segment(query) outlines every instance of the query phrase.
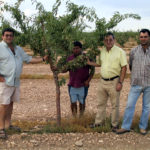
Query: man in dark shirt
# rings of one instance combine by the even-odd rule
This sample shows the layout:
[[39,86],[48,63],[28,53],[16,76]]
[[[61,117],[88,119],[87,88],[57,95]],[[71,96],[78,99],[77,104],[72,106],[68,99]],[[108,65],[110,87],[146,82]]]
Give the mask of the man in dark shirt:
[[[92,78],[94,73],[91,68],[90,66],[86,65],[86,66],[76,69],[73,71],[70,70],[69,73],[69,82],[68,87],[71,103],[71,108],[73,116],[76,116],[77,114],[77,101],[79,101],[80,118],[83,114],[85,109],[85,100],[88,93],[88,90],[89,84]],[[82,54],[82,44],[80,42],[76,41],[75,40],[73,49],[73,53],[72,55],[68,57],[67,61],[71,61],[72,60],[78,56]]]

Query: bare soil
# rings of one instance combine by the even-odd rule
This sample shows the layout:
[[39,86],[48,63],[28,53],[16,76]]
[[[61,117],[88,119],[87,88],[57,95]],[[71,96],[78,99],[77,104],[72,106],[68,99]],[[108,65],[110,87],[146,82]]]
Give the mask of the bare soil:
[[[134,132],[127,133],[122,135],[117,135],[111,131],[107,133],[72,133],[60,134],[56,133],[50,134],[32,134],[32,135],[25,133],[18,134],[8,135],[8,140],[4,141],[0,141],[0,150],[8,149],[13,150],[150,150],[150,133],[144,136]],[[21,94],[20,96],[21,100],[19,104],[15,102],[13,115],[11,120],[32,121],[39,121],[56,120],[56,113],[55,90],[55,86],[53,80],[43,79],[21,79]],[[89,93],[86,102],[86,113],[96,113],[97,109],[97,88],[99,83],[99,79],[93,79],[90,84]],[[66,118],[71,117],[70,104],[70,100],[68,94],[68,89],[67,84],[61,88],[61,110],[62,118]],[[36,65],[25,65],[23,70],[23,74],[52,74],[49,70],[49,65],[41,64]],[[125,109],[127,98],[128,93],[130,88],[130,79],[125,79],[123,87],[120,98],[120,116],[122,117]],[[141,112],[142,105],[142,101],[141,96],[137,103],[135,112],[136,116],[140,116]],[[111,111],[111,105],[108,100],[107,111],[107,116],[109,116]],[[100,71],[97,68],[96,72]]]
[[[21,81],[21,94],[20,96],[21,100],[19,104],[17,102],[14,106],[14,108],[13,119],[26,120],[36,120],[48,118],[56,118],[56,111],[55,90],[55,86],[53,80],[43,79],[24,79],[22,80]],[[99,81],[99,79],[93,79],[90,86],[88,96],[86,102],[86,111],[89,113],[96,113],[97,109],[97,96],[96,98],[97,93],[97,89]],[[66,85],[61,87],[61,108],[62,118],[67,117],[71,115],[70,112],[70,101],[68,93],[68,88],[67,83]],[[129,91],[130,85],[130,80],[126,79],[124,83],[120,98],[120,113],[122,117],[126,105],[127,95]],[[137,104],[136,114],[140,114],[141,112],[141,100],[140,98]],[[109,116],[111,109],[111,105],[109,101],[108,100],[107,112]]]

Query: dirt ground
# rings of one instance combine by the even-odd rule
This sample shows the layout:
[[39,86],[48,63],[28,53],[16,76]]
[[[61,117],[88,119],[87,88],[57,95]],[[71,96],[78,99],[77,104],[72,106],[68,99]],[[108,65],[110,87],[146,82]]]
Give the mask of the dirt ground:
[[[21,81],[21,100],[19,104],[17,103],[15,104],[14,109],[13,117],[14,119],[25,120],[35,120],[44,119],[45,121],[45,117],[50,118],[56,118],[56,112],[55,91],[55,86],[53,80],[41,79],[24,79],[22,80]],[[97,110],[96,105],[97,107],[97,101],[96,94],[99,80],[97,79],[93,79],[90,86],[88,96],[86,102],[86,111],[90,113],[96,112]],[[61,108],[62,118],[70,116],[70,100],[68,94],[68,90],[67,83],[66,85],[61,87]],[[130,81],[128,80],[130,79],[126,79],[124,83],[120,98],[120,112],[122,117],[126,105],[127,93],[128,95]],[[137,106],[136,113],[140,114],[141,112],[141,99],[137,102]],[[111,106],[108,100],[107,112],[109,113],[111,109]]]
[[[32,135],[25,133],[9,135],[8,140],[4,141],[0,141],[0,150],[8,149],[13,150],[150,150],[150,133],[144,136],[134,132],[127,133],[123,135],[117,135],[111,132],[106,133],[82,133],[52,134],[34,134]],[[55,92],[55,88],[53,80],[43,79],[21,79],[21,94],[20,96],[21,100],[19,104],[15,102],[13,116],[12,120],[24,120],[31,121],[35,120],[39,121],[54,120],[56,119],[56,111]],[[96,113],[97,109],[97,101],[96,94],[97,96],[98,79],[92,79],[90,87],[88,96],[86,102],[86,113]],[[69,100],[67,84],[61,88],[61,110],[62,118],[66,118],[71,117],[70,110],[70,100]],[[49,66],[44,64],[38,65],[25,65],[23,70],[23,74],[50,74]],[[126,79],[124,83],[120,98],[120,116],[123,116],[124,111],[126,104],[127,97],[130,87],[130,80]],[[140,97],[136,106],[136,115],[141,115],[141,106],[142,102]],[[108,102],[107,111],[107,115],[110,116],[111,107],[110,102]]]

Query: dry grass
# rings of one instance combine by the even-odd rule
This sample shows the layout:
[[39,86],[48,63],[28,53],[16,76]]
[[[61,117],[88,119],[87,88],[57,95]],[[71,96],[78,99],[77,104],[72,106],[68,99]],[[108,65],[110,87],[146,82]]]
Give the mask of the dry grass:
[[[96,114],[92,114],[88,113],[83,116],[85,117],[79,118],[70,118],[66,119],[62,118],[61,122],[61,126],[57,126],[56,123],[57,122],[53,120],[45,122],[31,121],[13,121],[13,124],[20,127],[22,130],[22,132],[26,132],[30,134],[34,134],[37,133],[41,134],[46,133],[81,133],[98,132],[100,133],[105,132],[111,132],[111,123],[110,118],[106,118],[104,125],[102,127],[98,127],[93,129],[89,128],[89,124],[94,123],[95,115]],[[139,126],[138,128],[139,120],[139,116],[136,116],[134,120],[133,121],[131,129],[138,133],[139,133]],[[121,117],[119,124],[120,128],[122,123],[122,119]],[[7,131],[10,133],[8,134],[13,134],[17,132],[11,131]],[[149,119],[148,130],[150,130],[150,121]]]
[[34,133],[41,133],[39,134],[46,133],[79,133],[96,132],[109,132],[111,131],[110,122],[110,118],[107,118],[105,123],[104,126],[97,128],[93,129],[89,128],[89,124],[94,123],[95,116],[96,115],[87,113],[87,114],[83,115],[85,116],[81,118],[66,118],[68,119],[62,118],[61,122],[61,126],[60,127],[56,125],[56,121],[53,120],[45,122],[29,121],[13,121],[13,123],[15,126],[19,126],[22,130],[23,132]]

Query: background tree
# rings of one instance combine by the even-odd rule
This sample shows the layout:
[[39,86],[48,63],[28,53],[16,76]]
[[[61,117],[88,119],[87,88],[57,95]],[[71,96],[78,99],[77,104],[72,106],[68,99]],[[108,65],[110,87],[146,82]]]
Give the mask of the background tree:
[[[64,79],[59,80],[58,75],[63,69],[70,70],[74,70],[85,65],[86,65],[87,57],[91,59],[95,59],[97,54],[99,54],[98,45],[102,45],[102,38],[104,34],[109,30],[114,28],[118,23],[125,19],[130,17],[132,18],[139,19],[139,15],[131,14],[120,15],[117,11],[113,16],[107,24],[105,18],[99,19],[96,14],[94,10],[83,6],[79,6],[69,1],[66,2],[67,13],[61,16],[58,16],[58,9],[61,4],[61,0],[57,0],[53,7],[52,11],[46,11],[41,3],[37,2],[36,0],[32,0],[33,5],[35,5],[38,12],[36,15],[29,17],[25,16],[25,14],[20,10],[20,6],[23,0],[19,0],[12,6],[6,4],[2,10],[10,13],[14,21],[13,27],[17,30],[17,37],[16,42],[21,45],[30,45],[30,47],[34,52],[34,54],[39,54],[44,57],[45,53],[45,49],[47,49],[47,53],[49,57],[48,63],[50,64],[50,68],[53,74],[54,79],[56,87],[56,96],[57,118],[57,125],[60,125],[61,121],[60,98],[60,85],[64,84]],[[66,63],[66,59],[72,52],[72,42],[76,40],[83,42],[83,49],[86,50],[86,54],[78,57],[72,61]],[[88,21],[91,22],[96,21],[96,30],[94,31],[92,36],[86,36],[84,31],[87,26]],[[3,25],[7,23],[8,26],[10,26],[9,21],[3,17],[2,20]],[[55,64],[59,69],[57,72],[53,69]]]
[[118,32],[114,30],[114,26],[115,27],[122,21],[129,18],[135,19],[139,19],[138,20],[142,18],[139,15],[135,14],[123,14],[123,15],[118,12],[115,12],[111,18],[110,17],[109,21],[106,21],[106,18],[97,18],[95,23],[96,27],[96,30],[92,33],[93,37],[94,35],[95,41],[97,40],[98,45],[103,46],[104,43],[103,42],[104,35],[107,33],[105,32],[112,31]]
[[138,44],[139,42],[138,43],[139,39],[139,32],[128,31],[126,32],[115,32],[114,30],[114,32],[116,39],[117,43],[119,43],[123,48],[124,46],[124,45],[129,39],[130,38],[134,39]]

